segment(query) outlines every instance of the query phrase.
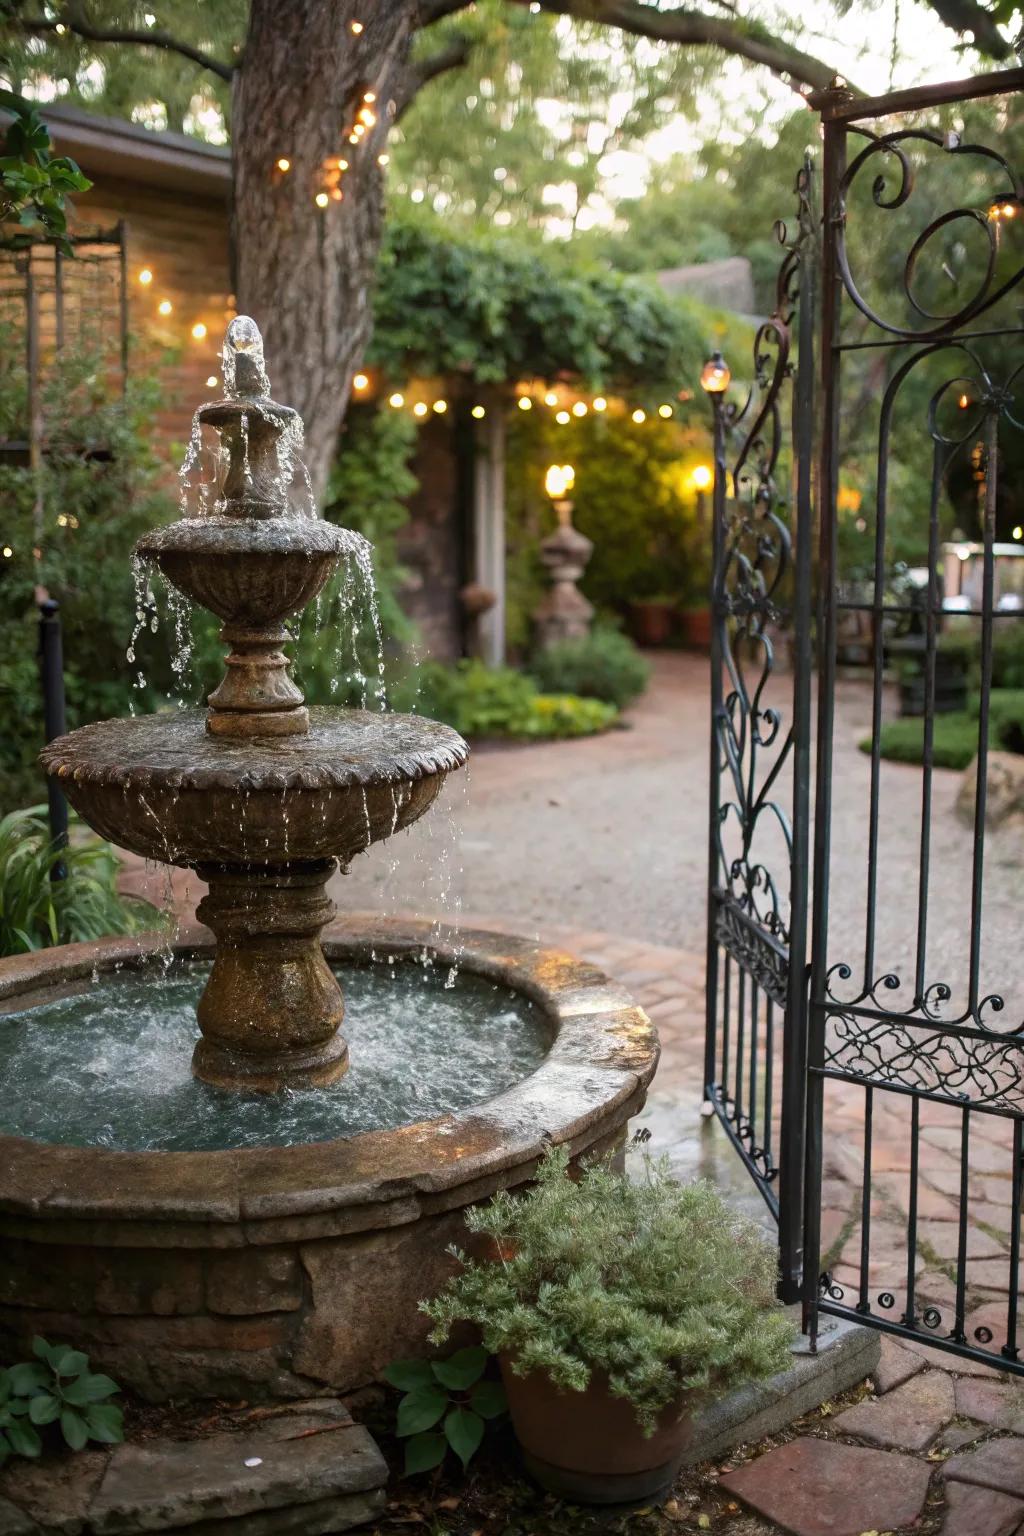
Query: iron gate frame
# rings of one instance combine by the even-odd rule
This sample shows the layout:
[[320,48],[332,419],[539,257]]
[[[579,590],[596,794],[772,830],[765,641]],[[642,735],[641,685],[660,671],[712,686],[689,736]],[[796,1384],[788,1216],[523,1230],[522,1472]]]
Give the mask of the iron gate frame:
[[[741,410],[713,392],[714,450],[710,772],[705,1103],[724,1128],[778,1225],[779,1296],[801,1301],[804,1331],[816,1340],[821,1313],[843,1317],[1004,1370],[1024,1374],[1018,1343],[1019,1274],[1024,1183],[1024,1098],[1015,1108],[972,1105],[969,1096],[857,1071],[840,1071],[825,1047],[829,1023],[843,1013],[829,991],[828,936],[834,709],[838,614],[836,544],[843,339],[839,327],[843,299],[849,298],[871,319],[844,264],[846,141],[852,132],[877,145],[888,139],[862,124],[1024,90],[1024,68],[860,99],[839,82],[811,99],[823,122],[823,215],[812,212],[814,170],[808,158],[798,181],[799,225],[780,268],[776,310],[755,338],[754,385]],[[965,1336],[965,1297],[968,1149],[971,1113],[999,1113],[1013,1118],[1006,1338],[996,1354],[988,1327]],[[919,1109],[923,1100],[935,1100],[960,1107],[962,1126],[957,1282],[952,1329],[945,1330],[938,1308],[915,1308]],[[876,1311],[869,1298],[872,1101],[877,1088],[909,1097],[912,1152],[906,1307],[902,1319],[884,1315],[896,1299],[883,1293]],[[855,1304],[820,1270],[825,1081],[831,1077],[853,1082],[865,1090],[866,1120],[861,1197],[861,1274]],[[772,1157],[770,1123],[759,1144],[756,1120],[743,1113],[743,1075],[737,1055],[736,1088],[729,1083],[730,966],[752,989],[750,1085],[757,1068],[757,989],[762,989],[782,1008],[782,1086],[778,1161]],[[782,823],[783,807],[767,798],[787,757],[795,770],[788,832],[789,916],[781,926],[759,906],[746,861],[758,817],[767,807]],[[789,612],[795,634],[792,721],[776,760],[757,789],[756,754],[776,741],[783,724],[779,710],[762,708],[762,688],[775,669],[772,641],[764,629],[782,616],[773,544],[794,561],[795,589]],[[981,918],[980,857],[974,853],[969,1018],[944,1025],[929,1017],[916,1021],[981,1051],[1018,1052],[1015,1085],[1024,1086],[1024,1024],[999,1034],[979,1018],[977,977]],[[992,574],[996,475],[988,474],[982,614],[981,764],[975,826],[984,830],[984,762],[991,674]],[[870,609],[875,643],[869,915],[877,872],[877,785],[882,656],[884,511]],[[934,718],[937,577],[935,568],[939,457],[935,450],[927,613],[926,720]],[[892,344],[944,347],[985,307],[992,270],[978,299],[923,334],[906,328]],[[795,520],[790,530],[774,474],[784,435],[780,407],[791,393]],[[745,638],[763,647],[762,683],[750,695],[733,667],[735,648]],[[853,1008],[888,1030],[904,1025],[908,1016],[859,998]],[[730,864],[718,833],[730,812],[738,817],[743,854]],[[900,156],[905,180],[889,205],[875,181],[876,206],[899,206],[911,192],[910,169]],[[771,1073],[776,1049],[770,1003],[765,1032],[764,1077]],[[737,775],[734,716],[738,711],[748,763],[746,776]],[[1009,175],[1012,198],[1024,209],[1024,185],[996,153],[982,148]],[[736,572],[737,547],[753,533],[758,553]],[[930,838],[929,788],[924,789],[921,846]],[[930,786],[932,726],[925,724],[925,779]],[[746,432],[730,471],[727,446],[740,428]],[[986,463],[995,461],[996,427],[986,427]],[[914,128],[913,135],[955,152],[961,147]],[[810,803],[812,735],[816,736],[815,804]],[[811,686],[815,669],[819,680],[816,719],[812,719]],[[1024,284],[1024,266],[999,293]],[[919,920],[916,995],[922,991]],[[943,212],[914,246],[948,219]],[[794,315],[798,340],[795,368],[792,353]],[[820,337],[820,374],[816,377],[814,352]],[[993,421],[1005,402],[985,407]],[[909,295],[913,252],[904,271]],[[927,881],[927,848],[918,880]],[[740,989],[740,1031],[747,1000]]]

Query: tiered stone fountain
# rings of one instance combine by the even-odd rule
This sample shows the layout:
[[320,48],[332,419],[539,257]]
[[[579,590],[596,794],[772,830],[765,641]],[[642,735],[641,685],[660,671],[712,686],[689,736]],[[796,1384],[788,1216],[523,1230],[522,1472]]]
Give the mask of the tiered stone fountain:
[[[528,1178],[546,1141],[569,1142],[575,1152],[614,1145],[643,1100],[658,1052],[647,1018],[601,975],[555,950],[515,938],[349,918],[335,928],[326,882],[355,855],[420,818],[468,751],[454,730],[412,715],[307,707],[287,668],[283,623],[319,593],[353,538],[288,498],[301,422],[270,398],[258,329],[243,316],[229,326],[224,351],[225,398],[201,407],[197,420],[221,434],[223,478],[211,507],[144,537],[137,552],[189,598],[218,614],[231,652],[208,709],[91,724],[49,745],[41,758],[83,818],[110,840],[148,858],[194,868],[209,887],[196,912],[205,927],[170,946],[158,938],[74,945],[0,963],[0,1076],[15,1086],[0,1094],[0,1356],[38,1332],[73,1342],[143,1396],[305,1396],[371,1382],[391,1358],[422,1346],[426,1327],[415,1303],[444,1279],[466,1205]],[[405,978],[384,1000],[393,1033],[371,1077],[369,1045],[354,1033],[351,1076],[338,970],[365,989],[368,975]],[[444,973],[457,960],[460,977],[436,1026]],[[186,1063],[195,1033],[182,999],[199,993],[191,1080]]]

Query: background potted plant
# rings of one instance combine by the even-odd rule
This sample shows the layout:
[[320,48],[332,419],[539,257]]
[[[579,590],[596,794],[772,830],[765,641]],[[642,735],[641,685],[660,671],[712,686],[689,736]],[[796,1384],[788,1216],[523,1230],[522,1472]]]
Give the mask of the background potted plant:
[[602,1163],[569,1175],[565,1149],[551,1151],[539,1166],[536,1185],[526,1194],[499,1193],[490,1204],[467,1211],[467,1227],[484,1240],[489,1257],[480,1262],[455,1250],[460,1269],[437,1298],[420,1304],[436,1325],[430,1337],[440,1343],[460,1320],[477,1325],[485,1348],[498,1355],[513,1424],[528,1469],[546,1488],[573,1499],[602,1504],[648,1498],[670,1486],[690,1435],[694,1407],[741,1384],[773,1375],[786,1366],[793,1326],[775,1299],[776,1260],[754,1224],[736,1215],[708,1183],[675,1184],[664,1165],[647,1163],[645,1177],[635,1182]]

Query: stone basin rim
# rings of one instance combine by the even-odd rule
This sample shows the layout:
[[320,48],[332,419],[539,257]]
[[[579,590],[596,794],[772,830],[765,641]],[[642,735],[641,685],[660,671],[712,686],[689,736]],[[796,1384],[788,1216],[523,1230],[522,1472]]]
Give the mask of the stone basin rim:
[[[285,1218],[315,1228],[319,1217],[348,1208],[435,1196],[525,1166],[554,1141],[579,1151],[640,1108],[659,1056],[656,1031],[645,1013],[604,973],[554,947],[488,930],[445,930],[426,922],[394,922],[348,916],[323,935],[328,958],[357,962],[386,956],[412,957],[426,950],[444,964],[457,957],[465,969],[520,990],[547,1011],[553,1027],[553,1045],[534,1072],[490,1100],[437,1118],[327,1142],[200,1152],[136,1151],[72,1147],[0,1135],[0,1225],[12,1217],[81,1222],[83,1240],[89,1224],[100,1223],[105,1231],[123,1223],[137,1234],[141,1224],[259,1225]],[[0,961],[0,1007],[6,1014],[22,998],[125,965],[142,966],[167,949],[156,935],[69,945]],[[204,958],[214,950],[205,930],[197,928],[172,946],[181,958]]]

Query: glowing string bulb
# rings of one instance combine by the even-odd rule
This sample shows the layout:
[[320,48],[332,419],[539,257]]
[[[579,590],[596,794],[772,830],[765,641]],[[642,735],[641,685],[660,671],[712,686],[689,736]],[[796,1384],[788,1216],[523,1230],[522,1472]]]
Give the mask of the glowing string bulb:
[[56,23],[55,30],[57,35],[64,36],[67,30],[64,23]]
[[199,340],[203,340],[207,334],[207,326],[202,322],[196,322],[191,329],[191,334],[194,339]]
[[363,101],[368,104],[373,104],[376,100],[376,93],[372,91],[368,91],[364,93]]
[[646,421],[646,413],[643,409],[637,408],[632,413],[631,419],[636,424],[641,424]]
[[447,410],[447,401],[443,399],[439,399],[435,401],[434,400],[432,408],[435,413],[440,414],[444,414]]
[[588,413],[588,406],[582,401],[577,401],[572,408],[572,414],[580,419]]
[[544,397],[544,403],[550,407],[555,406],[558,402],[558,395],[553,391],[547,391]]
[[599,413],[604,412],[607,408],[607,401],[604,397],[598,396],[593,400],[593,410]]
[[417,402],[413,407],[413,414],[420,417],[426,416],[428,408],[424,402]]
[[1012,536],[1014,540],[1020,540],[1024,539],[1024,526],[1020,525],[1016,525],[1012,531]]
[[326,208],[329,202],[329,197],[327,193],[322,191],[316,195],[315,200],[316,205],[321,208]]
[[12,558],[14,553],[12,547],[6,544],[3,548],[3,554],[4,558]]
[[364,29],[363,23],[357,20],[353,20],[350,24],[350,30],[355,35],[360,35]]
[[471,413],[472,417],[476,419],[483,419],[486,415],[486,409],[481,405],[477,405],[472,408]]
[[965,394],[961,394],[958,404],[960,409],[967,409],[969,405],[969,397]]
[[399,409],[405,404],[405,398],[403,394],[399,392],[395,392],[389,397],[388,404],[395,409]]
[[378,164],[383,167],[386,167],[390,161],[390,155],[386,153],[383,153],[378,156]]
[[339,158],[338,163],[338,169],[341,173],[347,171],[349,167],[349,162],[343,158]]
[[520,396],[518,400],[518,408],[523,411],[528,411],[532,409],[532,400],[527,396]]
[[664,419],[672,418],[673,410],[672,406],[666,403],[664,403],[658,407],[658,415]]
[[358,144],[359,140],[359,134],[353,131],[348,138],[348,142],[352,144]]
[[277,169],[283,173],[285,173],[289,171],[291,167],[291,161],[286,157],[279,157],[276,163]]
[[206,386],[209,388],[216,388],[219,382],[217,375],[210,375],[206,380]]
[[147,286],[153,281],[153,273],[151,269],[147,268],[142,268],[138,275],[138,280],[141,285]]
[[172,313],[173,307],[172,302],[166,299],[160,302],[158,306],[158,313],[163,316],[167,316]]
[[353,388],[357,391],[363,391],[367,389],[370,381],[368,375],[361,371],[353,376]]
[[557,412],[555,419],[558,424],[567,424],[571,421],[570,413],[564,409]]
[[343,201],[344,195],[340,188],[334,187],[331,192],[331,198],[336,201]]

